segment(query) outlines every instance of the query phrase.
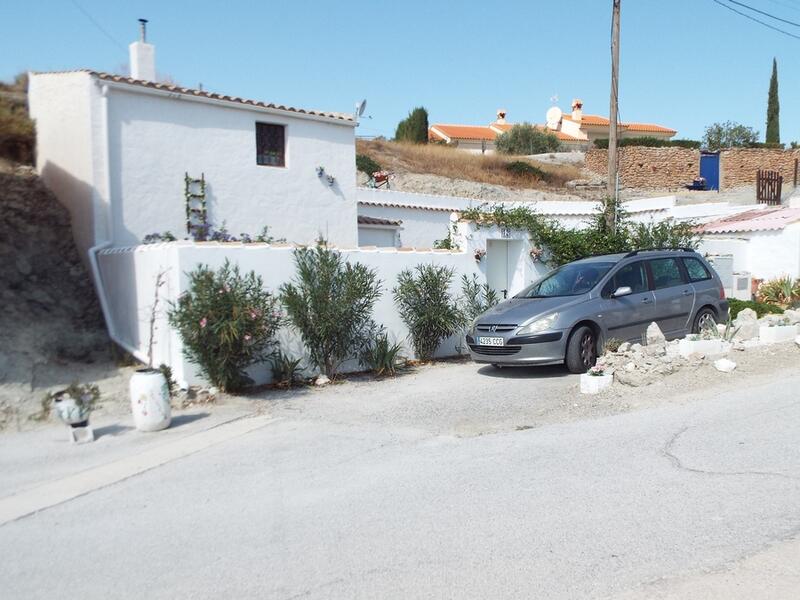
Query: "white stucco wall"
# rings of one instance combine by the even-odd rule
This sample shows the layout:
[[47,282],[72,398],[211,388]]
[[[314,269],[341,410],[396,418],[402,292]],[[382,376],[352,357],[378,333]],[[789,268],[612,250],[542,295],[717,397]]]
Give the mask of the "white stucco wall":
[[30,74],[28,91],[30,115],[35,122],[37,139],[36,150],[36,168],[47,187],[52,190],[58,199],[70,211],[73,235],[81,257],[86,261],[88,248],[94,245],[96,238],[105,236],[106,222],[99,206],[103,192],[102,177],[96,182],[103,169],[99,144],[100,91],[87,72]]
[[358,245],[361,247],[367,246],[388,247],[400,247],[400,229],[398,228],[384,226],[380,227],[365,225],[358,225]]
[[[402,220],[402,228],[399,232],[399,245],[403,247],[424,248],[431,248],[436,240],[440,240],[446,237],[451,222],[450,218],[451,212],[446,210],[438,210],[402,208],[374,205],[359,205],[359,214],[372,217],[396,220]],[[359,245],[367,245],[360,238]]]
[[[168,273],[170,283],[163,288],[161,309],[166,309],[166,301],[174,300],[187,288],[188,280],[186,273],[202,263],[218,269],[227,258],[238,264],[243,273],[253,270],[263,278],[266,288],[273,292],[296,275],[291,248],[260,245],[220,244],[181,242],[102,251],[99,257],[104,287],[113,306],[112,312],[116,331],[128,344],[141,349],[146,348],[149,328],[148,322],[157,272],[163,270]],[[460,279],[462,274],[484,276],[474,258],[465,252],[434,251],[424,252],[410,252],[393,249],[372,250],[342,250],[348,260],[357,261],[377,270],[384,287],[384,294],[375,305],[374,319],[384,325],[392,338],[405,344],[407,357],[413,355],[407,339],[408,331],[397,313],[391,291],[401,270],[425,263],[449,266],[455,269],[451,292],[454,296],[460,295]],[[201,381],[195,366],[185,360],[181,351],[182,345],[176,334],[170,331],[164,320],[158,321],[155,361],[172,364],[177,380],[195,384]],[[304,353],[299,337],[287,327],[278,334],[283,350],[298,357]],[[439,356],[455,355],[459,338],[455,336],[441,344]],[[250,373],[258,382],[268,381],[270,376],[267,366],[263,365]],[[359,367],[354,363],[348,367],[356,371]]]
[[[320,121],[293,117],[288,113],[272,114],[230,103],[210,103],[186,98],[144,93],[129,86],[117,86],[110,89],[109,118],[111,183],[115,245],[137,244],[147,233],[171,231],[179,237],[185,236],[184,172],[196,178],[205,173],[209,221],[219,228],[224,221],[231,234],[257,234],[264,225],[269,225],[273,235],[299,243],[310,243],[320,236],[338,245],[357,245],[354,127],[331,120]],[[286,125],[286,167],[273,167],[256,165],[256,122]],[[315,170],[320,166],[337,180],[332,187]]]
[[738,272],[749,272],[755,279],[771,279],[787,274],[795,278],[800,277],[800,224],[793,224],[780,231],[762,231],[731,234],[706,234],[701,243],[700,252],[711,254],[733,254],[733,271]]

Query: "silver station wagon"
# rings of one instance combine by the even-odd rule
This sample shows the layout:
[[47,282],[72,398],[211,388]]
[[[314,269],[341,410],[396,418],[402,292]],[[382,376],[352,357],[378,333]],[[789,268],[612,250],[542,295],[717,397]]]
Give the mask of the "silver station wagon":
[[582,373],[595,364],[599,352],[606,340],[640,341],[650,323],[656,322],[669,340],[727,320],[728,305],[720,278],[700,254],[690,249],[666,250],[639,250],[627,253],[588,257],[559,267],[511,298],[500,303],[476,319],[468,330],[467,341],[474,362],[505,366],[545,365],[564,363],[572,373]]

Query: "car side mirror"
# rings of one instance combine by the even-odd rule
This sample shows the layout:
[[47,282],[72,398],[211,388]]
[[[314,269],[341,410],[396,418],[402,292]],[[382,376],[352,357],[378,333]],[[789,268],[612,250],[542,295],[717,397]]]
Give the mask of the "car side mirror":
[[617,298],[626,296],[632,294],[632,289],[628,286],[620,286],[611,294],[611,298]]

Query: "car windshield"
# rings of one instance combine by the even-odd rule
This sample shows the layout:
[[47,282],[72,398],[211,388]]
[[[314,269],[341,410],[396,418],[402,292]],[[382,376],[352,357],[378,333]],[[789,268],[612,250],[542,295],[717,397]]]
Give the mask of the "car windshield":
[[518,294],[516,298],[534,298],[572,296],[583,294],[589,292],[611,268],[616,263],[608,262],[592,262],[590,263],[573,263],[565,265],[551,272]]

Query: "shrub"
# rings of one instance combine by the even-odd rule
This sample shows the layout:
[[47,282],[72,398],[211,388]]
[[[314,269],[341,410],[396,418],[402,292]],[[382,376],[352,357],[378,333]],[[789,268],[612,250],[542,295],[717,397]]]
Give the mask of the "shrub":
[[14,82],[9,84],[0,82],[0,92],[6,92],[0,99],[0,157],[6,158],[19,163],[32,164],[35,156],[35,129],[33,121],[29,117],[26,99],[27,89],[27,74],[23,73],[17,76]]
[[301,367],[302,358],[293,358],[278,349],[270,359],[273,382],[280,386],[291,387],[299,378]]
[[617,338],[610,338],[604,342],[603,347],[603,354],[608,354],[617,352],[621,345],[622,345],[623,341]]
[[550,181],[550,176],[547,172],[524,161],[513,161],[506,164],[506,169],[516,175],[523,177],[535,179],[541,181]]
[[417,107],[410,112],[408,117],[399,123],[396,130],[395,141],[404,141],[425,144],[428,140],[428,111],[423,107]]
[[363,154],[356,154],[356,162],[357,170],[364,173],[370,177],[376,172],[383,170],[380,164],[368,156]]
[[748,308],[754,310],[759,318],[760,318],[767,314],[783,314],[783,309],[775,305],[752,301],[744,301],[733,298],[728,299],[730,318],[735,319],[741,310]]
[[508,131],[497,136],[495,143],[495,149],[502,154],[525,155],[538,154],[557,151],[560,146],[558,139],[554,133],[535,127],[528,123],[523,123],[514,126]]
[[473,273],[471,279],[462,274],[461,283],[461,309],[465,323],[468,324],[485,312],[494,306],[499,302],[499,298],[496,292],[486,283],[480,283],[477,275]]
[[704,145],[711,150],[718,150],[733,147],[750,147],[758,142],[759,132],[750,127],[731,121],[718,122],[706,127],[703,139]]
[[421,360],[430,360],[443,340],[457,332],[464,322],[464,317],[459,307],[449,294],[449,288],[455,269],[441,266],[419,264],[413,271],[406,269],[399,274],[397,286],[393,290],[395,302],[402,319],[409,329],[411,340],[417,357]]
[[339,252],[329,249],[322,240],[313,248],[302,248],[295,251],[296,279],[292,283],[281,285],[281,298],[292,324],[299,332],[314,364],[329,378],[334,379],[342,362],[358,356],[375,328],[372,318],[372,311],[375,303],[382,294],[381,283],[375,271],[359,263],[348,263]]
[[189,274],[189,290],[181,296],[169,311],[169,322],[181,334],[186,358],[199,366],[204,376],[215,385],[224,390],[237,391],[253,381],[245,374],[248,367],[267,358],[278,344],[273,339],[282,321],[276,297],[264,289],[263,280],[252,271],[242,276],[238,267],[227,262],[215,272],[203,264]]
[[404,363],[405,359],[401,354],[402,350],[402,345],[398,343],[392,343],[386,333],[381,331],[376,333],[374,337],[369,340],[362,352],[360,359],[361,364],[369,369],[379,376],[387,375],[394,376]]
[[762,282],[758,287],[756,295],[757,299],[762,302],[784,306],[788,306],[800,299],[800,279],[796,280],[786,274],[785,276]]

